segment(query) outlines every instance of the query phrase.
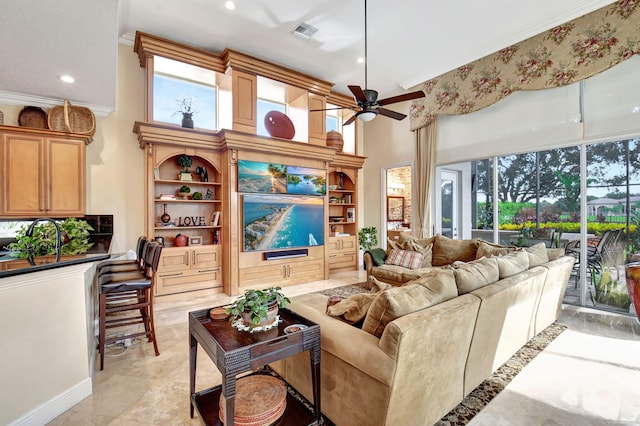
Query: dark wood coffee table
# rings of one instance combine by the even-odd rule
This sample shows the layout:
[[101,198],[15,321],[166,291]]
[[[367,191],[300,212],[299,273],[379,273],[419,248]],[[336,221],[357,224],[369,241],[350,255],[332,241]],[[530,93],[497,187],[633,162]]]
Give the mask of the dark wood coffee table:
[[[189,313],[190,353],[190,393],[191,399],[190,414],[192,418],[196,408],[205,425],[222,425],[219,415],[219,400],[220,394],[224,395],[226,416],[228,420],[225,426],[230,426],[234,424],[236,377],[240,373],[257,370],[275,361],[306,351],[310,351],[314,406],[314,414],[310,413],[301,402],[287,394],[287,409],[277,425],[320,425],[321,408],[320,399],[320,326],[286,309],[279,309],[279,316],[283,321],[271,330],[251,333],[235,329],[228,320],[214,320],[209,317],[210,308]],[[195,388],[197,348],[198,342],[222,374],[222,385],[207,389],[196,393]],[[305,324],[308,328],[289,334],[284,333],[284,328],[294,324]]]

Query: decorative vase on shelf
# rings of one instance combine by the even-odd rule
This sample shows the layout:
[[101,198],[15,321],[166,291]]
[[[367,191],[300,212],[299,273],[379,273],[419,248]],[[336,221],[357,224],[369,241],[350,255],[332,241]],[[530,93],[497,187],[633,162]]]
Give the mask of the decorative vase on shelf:
[[191,113],[183,113],[182,123],[182,127],[184,128],[188,128],[192,129],[194,128],[194,124]]
[[161,222],[163,223],[167,223],[169,222],[171,218],[169,214],[167,212],[167,205],[165,202],[164,206],[163,213],[161,217]]

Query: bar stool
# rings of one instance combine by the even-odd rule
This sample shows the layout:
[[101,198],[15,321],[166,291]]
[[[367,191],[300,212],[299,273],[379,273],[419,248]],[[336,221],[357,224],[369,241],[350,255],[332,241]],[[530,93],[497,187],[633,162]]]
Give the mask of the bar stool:
[[[98,276],[99,294],[99,336],[100,370],[104,369],[104,357],[106,345],[130,338],[147,336],[149,342],[153,343],[155,355],[159,355],[155,332],[153,306],[153,289],[155,281],[155,274],[158,267],[162,246],[156,242],[148,242],[143,259],[143,271],[107,273]],[[137,330],[115,336],[107,337],[106,332],[109,329],[132,326],[138,324],[144,325],[144,331]]]
[[97,269],[97,274],[101,275],[105,273],[116,272],[130,272],[143,269],[143,259],[146,248],[149,241],[146,236],[139,236],[136,247],[136,259],[122,259],[106,260],[99,263]]

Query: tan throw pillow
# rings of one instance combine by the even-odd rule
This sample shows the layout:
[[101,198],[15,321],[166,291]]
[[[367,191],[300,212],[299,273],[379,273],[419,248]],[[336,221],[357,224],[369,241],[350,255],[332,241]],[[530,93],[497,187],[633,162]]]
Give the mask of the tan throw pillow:
[[422,268],[432,267],[433,243],[427,245],[426,247],[418,244],[415,242],[407,242],[407,249],[415,251],[421,253],[423,256]]
[[565,249],[563,248],[549,248],[545,251],[547,251],[548,260],[550,261],[555,260],[565,255]]
[[385,264],[391,265],[395,265],[405,267],[409,269],[418,269],[422,267],[423,259],[422,253],[416,251],[406,250],[402,250],[392,249],[385,261]]
[[414,284],[422,285],[432,292],[442,294],[443,297],[452,298],[458,296],[458,291],[454,273],[451,268],[447,267],[446,269],[436,269],[403,285]]
[[438,234],[435,238],[433,249],[432,266],[442,266],[451,264],[456,261],[468,262],[475,260],[477,249],[477,240],[455,240]]
[[526,247],[525,250],[528,254],[529,258],[529,269],[534,267],[548,262],[549,260],[546,247],[544,243],[540,243],[530,247]]
[[408,234],[404,233],[400,233],[399,237],[398,239],[399,243],[411,243],[416,244],[423,247],[427,247],[429,244],[433,244],[434,240],[435,242],[435,237],[432,237],[421,239],[416,238]]
[[460,295],[470,292],[476,289],[495,282],[499,280],[499,270],[496,258],[482,258],[467,263],[461,262],[455,262],[452,266],[456,281],[457,288]]
[[517,250],[504,255],[494,256],[498,264],[499,272],[499,280],[510,276],[515,275],[528,269],[529,267],[529,255],[523,250]]
[[515,250],[515,247],[509,247],[493,244],[483,241],[478,241],[478,243],[476,255],[476,259],[480,259],[482,257],[487,257],[506,254],[511,252]]
[[440,277],[437,273],[432,280],[428,280],[419,284],[413,284],[400,287],[396,287],[386,290],[379,294],[371,304],[365,318],[362,330],[379,337],[383,334],[384,329],[388,323],[400,317],[429,307],[453,298],[457,296],[457,291],[451,287],[451,282],[447,281],[446,277]]

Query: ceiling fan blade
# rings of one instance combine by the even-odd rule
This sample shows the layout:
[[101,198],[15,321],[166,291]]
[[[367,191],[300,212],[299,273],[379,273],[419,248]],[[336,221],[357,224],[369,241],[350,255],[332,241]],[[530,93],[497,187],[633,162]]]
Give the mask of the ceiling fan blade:
[[349,118],[346,122],[343,123],[343,127],[344,126],[348,125],[352,123],[356,120],[357,116],[357,114],[354,114],[353,116]]
[[425,92],[421,91],[417,91],[401,95],[391,97],[383,99],[378,101],[378,104],[382,106],[404,101],[420,98],[425,97]]
[[338,110],[345,109],[354,110],[355,112],[356,108],[354,107],[336,107],[335,108],[317,109],[313,109],[308,111],[313,112],[326,111],[333,110]]
[[382,115],[398,120],[402,120],[407,117],[406,116],[405,114],[400,113],[390,110],[383,108],[377,108],[377,112]]
[[360,86],[353,85],[349,85],[348,87],[353,94],[357,101],[363,102],[367,102],[367,99],[364,92]]

